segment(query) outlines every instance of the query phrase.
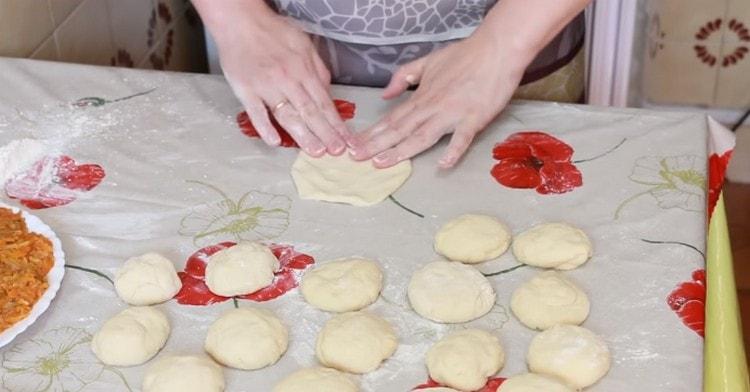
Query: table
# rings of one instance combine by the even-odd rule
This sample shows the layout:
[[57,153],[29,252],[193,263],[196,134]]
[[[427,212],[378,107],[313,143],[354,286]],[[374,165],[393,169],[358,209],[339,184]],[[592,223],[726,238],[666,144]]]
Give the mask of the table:
[[[499,296],[492,313],[467,325],[443,326],[421,319],[409,310],[404,289],[413,270],[440,257],[432,249],[432,236],[442,223],[463,212],[490,213],[503,219],[516,234],[536,223],[562,220],[583,228],[593,240],[596,254],[584,267],[565,273],[588,293],[593,306],[584,326],[604,337],[613,353],[613,368],[591,391],[632,390],[701,391],[706,370],[705,390],[737,390],[747,380],[734,295],[724,212],[720,201],[713,216],[707,254],[706,199],[719,200],[720,179],[708,180],[708,157],[716,169],[724,168],[733,142],[720,125],[700,115],[529,102],[514,103],[480,136],[456,170],[440,171],[435,166],[445,142],[414,160],[414,174],[392,199],[368,208],[299,200],[288,172],[298,152],[295,148],[268,149],[261,141],[243,134],[235,121],[241,108],[222,77],[0,59],[0,146],[22,137],[43,141],[47,158],[40,174],[29,173],[8,182],[3,202],[43,208],[33,211],[55,230],[63,242],[69,267],[61,289],[49,310],[33,327],[0,352],[0,386],[13,391],[38,391],[49,381],[52,390],[136,391],[147,366],[115,368],[99,364],[87,345],[103,320],[124,308],[108,280],[126,258],[153,250],[165,254],[181,272],[192,254],[194,263],[225,241],[260,240],[293,246],[295,251],[312,256],[317,264],[336,258],[357,255],[379,260],[387,276],[381,299],[369,309],[395,324],[401,342],[397,353],[378,370],[360,378],[365,391],[407,391],[427,380],[423,354],[438,337],[454,329],[476,326],[498,333],[508,357],[500,378],[525,371],[525,353],[534,332],[522,326],[509,311],[511,291],[538,271],[518,265],[510,252],[478,268],[489,276]],[[229,391],[269,390],[273,384],[297,368],[314,364],[314,338],[329,315],[309,307],[295,289],[269,301],[223,301],[191,292],[202,283],[189,264],[180,298],[159,306],[172,321],[172,334],[162,353],[201,353],[207,327],[221,312],[236,306],[258,306],[273,309],[290,328],[290,349],[277,365],[255,372],[225,370]],[[374,89],[334,86],[334,96],[357,105],[349,125],[360,130],[384,113],[388,106]],[[493,156],[493,147],[498,144],[521,146],[522,156]],[[290,267],[278,278],[294,284],[304,270]],[[704,346],[703,303],[709,307]],[[254,299],[268,299],[276,294],[266,293]],[[204,306],[183,304],[214,302]]]

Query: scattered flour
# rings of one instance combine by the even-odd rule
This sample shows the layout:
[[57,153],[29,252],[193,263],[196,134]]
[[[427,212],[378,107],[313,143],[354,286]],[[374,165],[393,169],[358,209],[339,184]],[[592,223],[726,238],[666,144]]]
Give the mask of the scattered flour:
[[33,139],[16,139],[0,148],[0,187],[15,175],[24,171],[47,154],[50,148],[43,142]]

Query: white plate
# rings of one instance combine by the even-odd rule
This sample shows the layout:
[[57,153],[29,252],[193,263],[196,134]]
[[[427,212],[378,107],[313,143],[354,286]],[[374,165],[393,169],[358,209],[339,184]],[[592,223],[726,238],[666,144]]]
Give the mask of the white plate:
[[15,324],[8,329],[0,333],[0,348],[11,342],[14,338],[25,330],[36,321],[39,317],[49,306],[56,294],[61,284],[64,274],[64,264],[65,266],[64,253],[60,241],[52,229],[35,216],[17,208],[0,203],[0,207],[4,208],[8,208],[16,212],[21,211],[29,231],[43,235],[51,241],[53,247],[54,265],[47,274],[48,288],[39,299],[33,307],[31,311],[26,317]]

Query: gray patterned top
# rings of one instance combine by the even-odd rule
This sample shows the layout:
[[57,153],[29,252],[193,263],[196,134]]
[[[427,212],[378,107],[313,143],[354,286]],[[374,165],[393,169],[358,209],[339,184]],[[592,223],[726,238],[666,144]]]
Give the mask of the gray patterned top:
[[496,0],[274,0],[275,5],[280,12],[297,20],[302,28],[310,33],[350,43],[376,45],[399,44],[417,42],[444,41],[467,37],[480,24],[488,10],[495,4]]
[[[400,65],[421,57],[450,43],[467,37],[480,25],[488,11],[496,4],[497,0],[267,0],[269,4],[281,14],[291,18],[304,30],[311,34],[319,53],[330,69],[333,81],[337,83],[370,86],[383,86],[387,84],[392,74]],[[543,50],[528,69],[524,82],[535,80],[559,68],[561,61],[572,57],[582,44],[584,23],[582,14]]]

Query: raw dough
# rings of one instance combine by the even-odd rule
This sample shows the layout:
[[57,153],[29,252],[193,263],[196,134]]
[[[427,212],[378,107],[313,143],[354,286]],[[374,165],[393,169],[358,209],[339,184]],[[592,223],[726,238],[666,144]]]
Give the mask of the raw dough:
[[163,357],[151,365],[145,375],[143,383],[143,392],[224,392],[225,383],[221,366],[203,356],[189,355],[179,356],[174,355]]
[[254,242],[241,242],[234,246],[220,251],[209,257],[206,269],[206,285],[215,294],[228,297],[252,293],[271,284],[274,278],[274,273],[279,267],[279,261],[268,247]]
[[513,253],[520,262],[530,265],[545,268],[555,268],[561,270],[569,270],[577,267],[586,262],[592,256],[592,245],[588,237],[582,230],[565,223],[545,223],[533,227],[517,236],[512,246]]
[[542,375],[531,373],[526,373],[513,376],[504,381],[498,390],[498,392],[575,392],[574,390],[557,379],[549,376]]
[[504,364],[504,352],[497,337],[485,331],[477,329],[466,329],[447,335],[430,348],[427,354],[426,363],[430,377],[438,383],[461,390],[472,391],[482,388],[486,383],[488,378],[498,372]]
[[279,319],[269,310],[253,308],[239,308],[224,312],[209,328],[205,342],[205,349],[215,360],[223,365],[239,369],[250,370],[259,369],[275,363],[287,349],[288,343],[288,331]]
[[358,386],[345,374],[330,368],[315,367],[301,369],[291,374],[285,378],[274,387],[273,392],[355,392],[359,391]]
[[478,318],[490,311],[496,300],[495,292],[487,278],[472,266],[454,262],[439,261],[428,264],[413,274],[408,287],[408,296],[413,309],[421,316],[434,321],[444,323],[462,323]]
[[353,161],[347,152],[339,156],[325,155],[319,158],[314,158],[301,151],[291,169],[291,174],[301,199],[309,199],[345,203],[357,206],[367,206],[379,203],[399,188],[411,174],[411,162],[407,160],[385,169],[378,169],[374,167],[371,161]]
[[557,271],[546,271],[537,275],[517,288],[513,293],[511,299],[511,309],[518,319],[529,328],[543,330],[558,324],[566,324],[579,325],[586,319],[589,313],[590,304],[586,294],[571,281]]
[[300,287],[302,294],[307,302],[320,309],[332,312],[343,312],[359,310],[371,304],[377,299],[382,288],[383,275],[377,263],[369,260],[358,258],[353,258],[328,262],[305,274]]
[[364,311],[339,314],[330,319],[321,330],[316,343],[316,354],[319,361],[325,366],[353,373],[367,373],[377,369],[380,364],[394,353],[398,344],[397,337],[393,328],[386,320]]
[[453,219],[442,226],[435,236],[435,250],[440,254],[451,260],[467,263],[478,263],[490,260],[498,257],[505,252],[510,244],[511,238],[510,230],[500,221],[492,216],[473,214],[466,214]]
[[129,307],[106,321],[98,332],[92,338],[92,352],[105,364],[115,366],[132,366],[144,363],[153,357],[165,344],[170,332],[170,326],[167,317],[160,311],[152,307]]
[[122,300],[131,305],[139,306],[157,304],[173,298],[179,291],[182,285],[172,262],[160,254],[152,252],[128,259],[118,271],[114,281],[115,289]]
[[531,371],[557,377],[576,389],[582,389],[595,383],[607,373],[610,367],[610,353],[604,341],[598,336],[589,330],[581,327],[568,325],[558,325],[539,333],[532,339],[527,356],[528,367]]

